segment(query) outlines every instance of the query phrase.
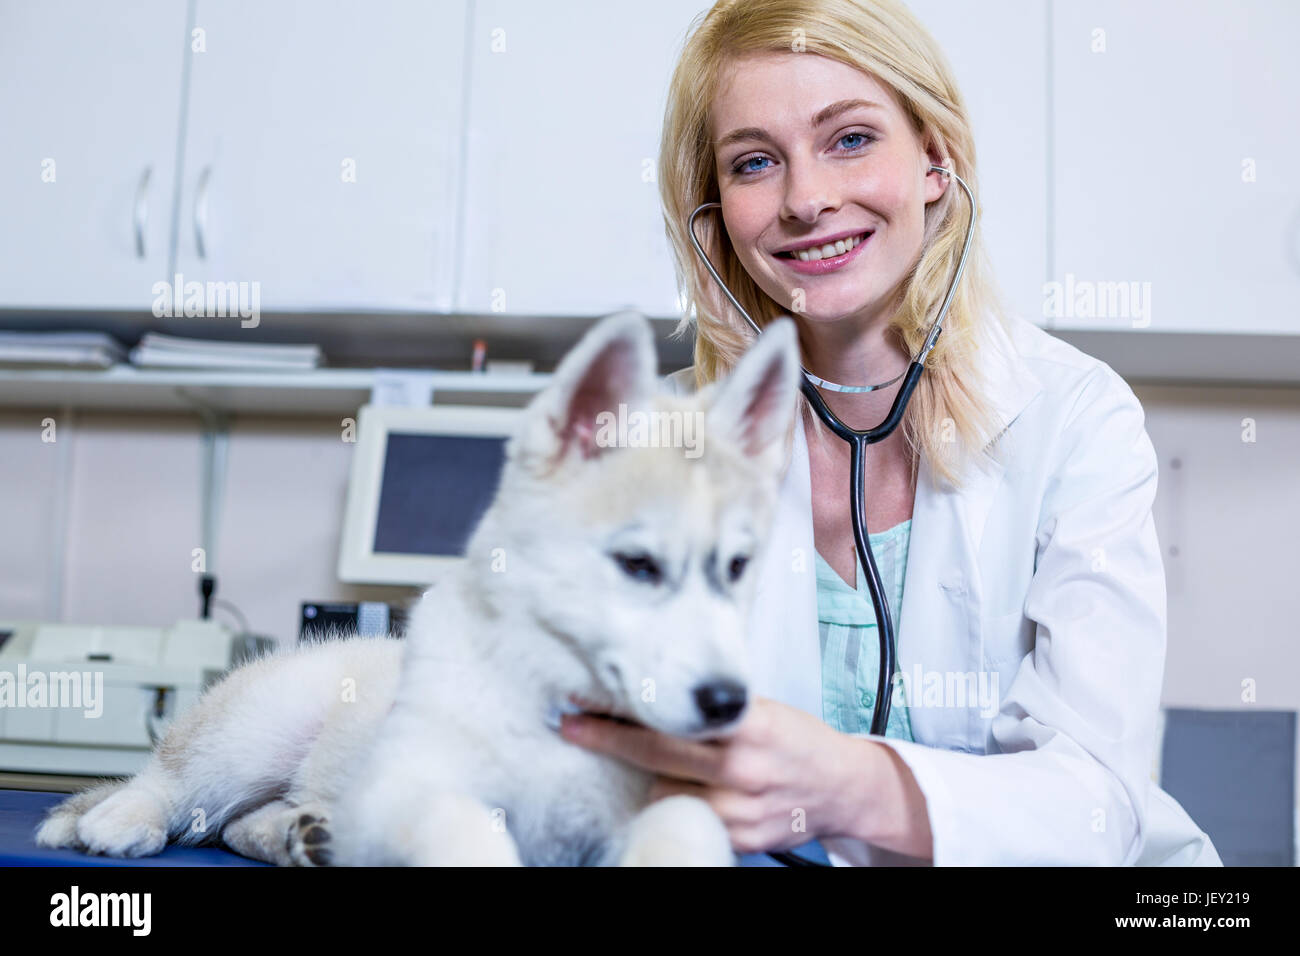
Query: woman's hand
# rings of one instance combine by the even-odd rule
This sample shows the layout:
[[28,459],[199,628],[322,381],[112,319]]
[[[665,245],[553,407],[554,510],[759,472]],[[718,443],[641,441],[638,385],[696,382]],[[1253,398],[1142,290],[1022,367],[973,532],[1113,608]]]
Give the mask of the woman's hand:
[[644,727],[627,725],[591,716],[564,715],[561,732],[569,741],[619,758],[658,774],[649,796],[652,801],[676,794],[693,795],[707,802],[726,824],[735,852],[752,853],[794,848],[820,836],[852,834],[864,830],[864,822],[853,818],[864,811],[859,794],[871,792],[870,780],[877,744],[840,733],[805,712],[770,699],[758,697],[732,737],[715,741],[692,741],[675,738]]

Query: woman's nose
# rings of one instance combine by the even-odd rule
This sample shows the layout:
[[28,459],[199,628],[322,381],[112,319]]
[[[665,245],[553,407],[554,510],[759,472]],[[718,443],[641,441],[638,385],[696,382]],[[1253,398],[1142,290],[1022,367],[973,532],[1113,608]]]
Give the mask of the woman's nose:
[[816,164],[801,164],[792,162],[788,168],[782,212],[783,218],[811,224],[825,213],[837,210],[841,203],[838,185],[829,171],[819,169]]

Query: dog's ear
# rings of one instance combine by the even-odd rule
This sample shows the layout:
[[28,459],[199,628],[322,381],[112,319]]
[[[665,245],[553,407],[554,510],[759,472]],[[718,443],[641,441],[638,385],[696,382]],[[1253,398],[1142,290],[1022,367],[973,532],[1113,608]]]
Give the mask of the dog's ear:
[[596,323],[558,365],[549,384],[529,404],[513,450],[520,461],[545,470],[570,454],[590,459],[608,450],[597,441],[603,413],[618,416],[620,403],[635,407],[646,401],[656,388],[657,358],[649,322],[642,314],[622,311]]
[[748,456],[760,459],[763,467],[779,472],[785,463],[784,439],[793,421],[800,376],[797,336],[794,321],[784,316],[772,321],[736,365],[729,376],[718,386],[707,417],[708,433],[714,436],[731,436]]

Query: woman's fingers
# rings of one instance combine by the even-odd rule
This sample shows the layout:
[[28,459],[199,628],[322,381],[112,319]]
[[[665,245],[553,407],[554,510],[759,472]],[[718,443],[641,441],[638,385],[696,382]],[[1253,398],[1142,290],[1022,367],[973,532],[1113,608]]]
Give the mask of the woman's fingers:
[[560,730],[566,739],[585,747],[606,753],[657,773],[705,783],[719,783],[726,754],[726,748],[703,742],[671,737],[643,726],[624,724],[600,717],[585,717],[578,715],[563,715]]

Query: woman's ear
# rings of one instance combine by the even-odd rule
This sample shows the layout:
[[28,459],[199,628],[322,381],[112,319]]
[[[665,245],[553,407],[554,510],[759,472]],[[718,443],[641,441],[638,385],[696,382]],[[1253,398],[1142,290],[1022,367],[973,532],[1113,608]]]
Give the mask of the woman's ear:
[[[951,181],[948,177],[927,168],[925,187],[925,202],[930,203],[942,197]],[[932,143],[926,147],[925,154],[930,165],[937,165],[951,170],[950,160],[944,156],[935,144]]]
[[798,357],[798,345],[794,320],[783,316],[770,323],[724,381],[719,384],[707,414],[708,435],[736,442],[748,457],[759,459],[763,467],[779,474],[785,463],[784,439],[793,420],[801,372]]

